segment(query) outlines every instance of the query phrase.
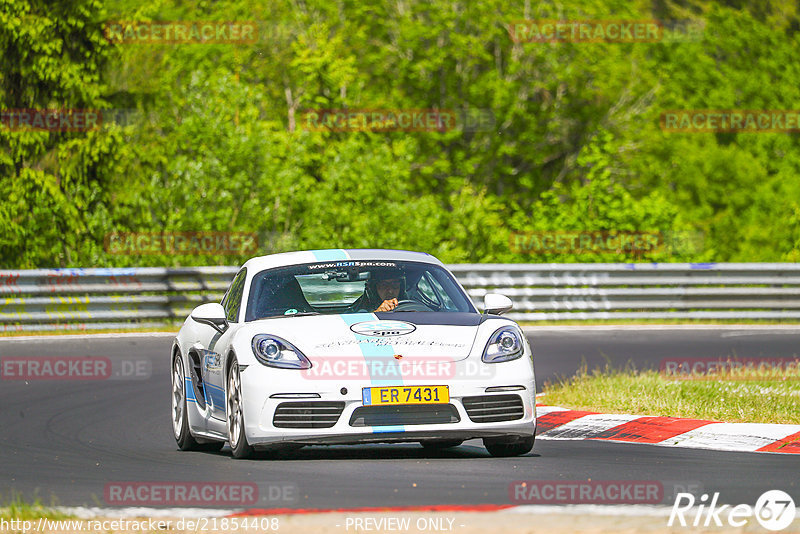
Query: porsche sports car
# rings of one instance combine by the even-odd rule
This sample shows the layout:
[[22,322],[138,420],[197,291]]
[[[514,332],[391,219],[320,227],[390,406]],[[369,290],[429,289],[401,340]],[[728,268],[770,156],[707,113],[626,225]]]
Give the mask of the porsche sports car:
[[171,355],[172,390],[171,407],[174,436],[181,450],[221,449],[227,441],[235,458],[246,458],[255,450],[277,451],[312,445],[355,444],[382,442],[417,442],[429,449],[453,447],[470,438],[480,438],[492,456],[513,456],[527,453],[533,448],[536,424],[534,371],[531,349],[518,324],[499,315],[512,308],[511,300],[500,294],[485,294],[483,313],[477,310],[455,277],[434,256],[417,252],[359,249],[302,251],[251,258],[237,273],[220,303],[206,303],[194,309],[174,340]]

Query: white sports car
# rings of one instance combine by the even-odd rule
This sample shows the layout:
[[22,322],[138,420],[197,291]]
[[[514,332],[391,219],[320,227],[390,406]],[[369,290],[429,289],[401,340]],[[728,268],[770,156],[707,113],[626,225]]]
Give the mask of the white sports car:
[[432,449],[458,446],[466,439],[481,438],[492,456],[513,456],[527,453],[533,448],[536,424],[534,371],[530,346],[516,322],[498,316],[512,307],[511,299],[499,294],[486,294],[483,313],[478,312],[460,284],[439,260],[425,253],[385,250],[319,250],[277,254],[249,259],[235,277],[221,302],[195,307],[175,338],[171,354],[173,431],[180,450],[220,449],[227,441],[235,458],[247,457],[256,449],[278,450],[313,445],[414,441]]

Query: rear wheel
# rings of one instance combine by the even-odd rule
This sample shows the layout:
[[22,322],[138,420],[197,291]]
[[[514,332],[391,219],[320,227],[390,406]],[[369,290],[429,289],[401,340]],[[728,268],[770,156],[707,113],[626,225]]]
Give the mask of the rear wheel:
[[420,445],[427,450],[438,450],[456,447],[461,445],[463,442],[463,440],[457,439],[437,439],[435,440],[430,440],[420,441]]
[[535,436],[531,436],[526,438],[522,438],[516,441],[502,441],[495,438],[484,438],[484,445],[490,454],[494,457],[508,457],[524,455],[531,451],[534,445]]
[[227,417],[229,441],[234,458],[241,459],[251,456],[253,452],[253,447],[248,444],[245,433],[245,429],[242,405],[241,384],[238,365],[237,361],[234,359],[229,370],[228,376],[227,399]]

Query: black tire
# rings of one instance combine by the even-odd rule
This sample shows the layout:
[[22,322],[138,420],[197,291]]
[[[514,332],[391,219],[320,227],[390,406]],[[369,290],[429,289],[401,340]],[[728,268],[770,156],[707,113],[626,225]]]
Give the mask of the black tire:
[[522,438],[512,442],[505,441],[501,441],[496,438],[484,438],[483,442],[490,455],[494,457],[510,457],[523,455],[528,453],[533,449],[535,436],[531,436],[526,438]]
[[183,451],[202,450],[209,444],[200,444],[192,435],[189,428],[188,419],[185,380],[185,376],[182,359],[179,354],[175,354],[172,364],[172,400],[171,404],[172,412],[173,434],[175,438],[179,449]]
[[464,440],[458,439],[437,439],[435,440],[430,440],[420,441],[420,445],[425,449],[430,451],[439,450],[456,447],[461,445]]
[[229,440],[233,457],[237,459],[242,459],[249,458],[253,453],[254,449],[247,441],[245,431],[244,416],[241,407],[241,385],[238,364],[234,357],[229,370],[226,391],[226,417]]

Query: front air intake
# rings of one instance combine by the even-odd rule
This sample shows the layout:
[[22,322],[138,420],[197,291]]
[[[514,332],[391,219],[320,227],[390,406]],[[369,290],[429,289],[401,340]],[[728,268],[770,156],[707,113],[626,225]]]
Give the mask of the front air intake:
[[334,426],[338,420],[345,406],[345,402],[286,402],[278,405],[273,418],[273,426],[280,428],[329,428]]
[[377,426],[415,425],[456,423],[460,421],[456,408],[451,404],[430,404],[426,405],[371,406],[363,406],[356,409],[350,419],[349,425],[354,427]]
[[477,423],[487,423],[509,421],[523,418],[524,414],[524,407],[522,399],[519,395],[487,395],[483,396],[464,397],[461,401],[471,421]]

